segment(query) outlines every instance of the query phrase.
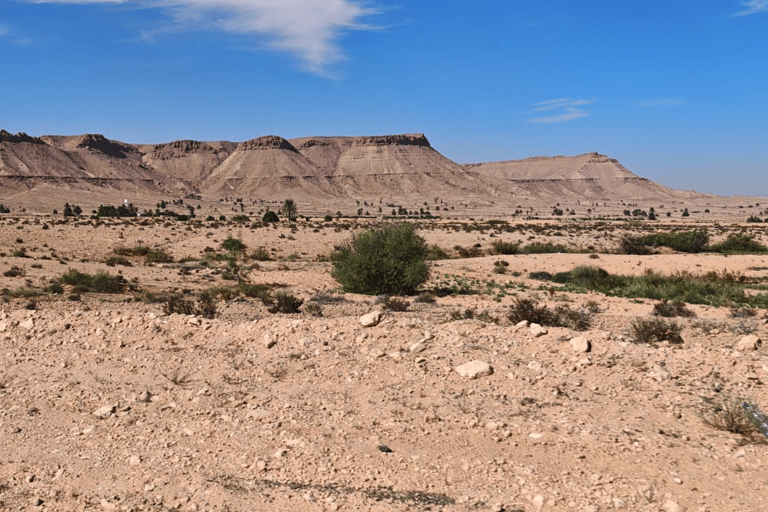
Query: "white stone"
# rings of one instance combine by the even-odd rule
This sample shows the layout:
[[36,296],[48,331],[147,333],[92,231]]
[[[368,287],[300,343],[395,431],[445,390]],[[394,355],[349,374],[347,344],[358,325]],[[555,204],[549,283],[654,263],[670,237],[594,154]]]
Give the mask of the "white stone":
[[664,504],[662,508],[664,512],[680,512],[681,508],[680,505],[673,501],[669,500],[664,503]]
[[34,328],[34,320],[31,318],[19,323],[19,327],[23,328],[27,330],[30,330]]
[[471,379],[475,379],[493,374],[493,370],[489,363],[483,361],[475,360],[456,367],[455,370],[461,376]]
[[547,497],[543,495],[535,495],[532,500],[533,506],[535,511],[541,511],[544,507],[546,503],[547,499]]
[[265,348],[269,349],[273,347],[277,342],[277,337],[270,334],[265,334],[263,339]]
[[540,325],[536,323],[532,323],[529,328],[531,333],[534,337],[539,337],[548,333],[548,330]]
[[737,350],[744,351],[753,351],[758,349],[762,345],[762,340],[757,336],[753,334],[745,336],[733,347]]
[[101,407],[94,411],[92,414],[102,419],[106,419],[115,413],[116,409],[116,405],[108,405]]
[[586,337],[582,336],[578,336],[570,340],[570,343],[574,351],[580,353],[588,353],[591,349],[591,343]]
[[378,310],[367,314],[360,317],[359,322],[364,327],[371,327],[377,325],[381,321],[382,315],[382,311]]
[[426,344],[422,342],[418,342],[413,344],[409,347],[409,351],[412,353],[419,353],[425,350],[426,348]]

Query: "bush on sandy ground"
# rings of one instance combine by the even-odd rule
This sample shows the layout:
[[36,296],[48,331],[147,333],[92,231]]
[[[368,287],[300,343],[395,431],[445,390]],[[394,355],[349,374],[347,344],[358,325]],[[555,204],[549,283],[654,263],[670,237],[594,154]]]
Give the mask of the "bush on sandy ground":
[[528,298],[516,298],[507,314],[507,318],[511,323],[515,324],[522,321],[526,321],[530,323],[536,323],[543,326],[564,327],[579,331],[584,331],[590,327],[592,313],[585,309],[574,310],[566,306],[559,306],[554,309],[550,309],[545,305],[539,305],[535,300]]
[[406,223],[398,225],[371,229],[353,237],[330,256],[333,264],[332,276],[339,281],[344,292],[372,295],[413,295],[428,277],[428,268],[425,262],[426,248],[424,239],[416,234],[414,225]]
[[719,243],[713,245],[709,247],[709,251],[727,254],[760,254],[768,252],[768,248],[764,245],[754,241],[753,237],[742,233],[735,233],[728,235],[727,239]]
[[67,273],[63,274],[60,281],[64,284],[73,285],[75,293],[89,292],[104,293],[121,293],[125,287],[125,279],[121,276],[112,276],[106,273],[100,272],[94,275],[80,272],[74,269],[70,269]]
[[670,301],[666,299],[662,299],[659,303],[655,304],[652,313],[653,315],[658,316],[671,318],[672,317],[694,317],[695,313],[686,307],[686,303],[678,301]]
[[631,325],[630,333],[636,343],[646,343],[650,344],[665,341],[672,343],[682,343],[683,341],[680,335],[682,327],[674,321],[666,321],[658,318],[646,319],[641,318],[633,321]]

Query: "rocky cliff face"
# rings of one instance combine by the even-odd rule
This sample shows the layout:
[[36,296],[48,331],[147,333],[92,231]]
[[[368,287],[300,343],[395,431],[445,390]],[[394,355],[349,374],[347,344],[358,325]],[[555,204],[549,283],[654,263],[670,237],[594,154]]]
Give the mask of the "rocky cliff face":
[[25,142],[35,144],[45,144],[45,142],[39,138],[30,136],[23,132],[20,132],[14,135],[10,133],[5,130],[0,130],[0,142],[19,143]]
[[237,151],[267,150],[272,149],[277,149],[298,152],[296,148],[289,142],[285,139],[278,136],[271,135],[260,137],[243,142],[237,146]]
[[430,144],[424,134],[409,134],[359,137],[355,138],[353,144],[355,146],[417,146],[431,148]]
[[120,159],[126,158],[127,154],[135,151],[134,147],[118,142],[112,141],[100,134],[85,134],[79,138],[74,145],[75,149],[89,149],[97,151],[109,156]]

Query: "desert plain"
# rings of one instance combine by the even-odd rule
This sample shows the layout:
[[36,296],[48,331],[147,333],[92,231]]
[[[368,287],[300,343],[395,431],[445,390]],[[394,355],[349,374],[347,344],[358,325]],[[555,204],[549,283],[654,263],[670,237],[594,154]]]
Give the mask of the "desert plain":
[[[705,230],[712,245],[736,234],[767,245],[768,227],[746,218],[766,215],[759,198],[731,198],[667,192],[654,188],[635,203],[630,195],[584,199],[578,190],[551,189],[552,181],[533,183],[546,189],[501,199],[464,201],[457,190],[441,190],[442,199],[417,190],[379,201],[383,188],[369,197],[300,195],[278,189],[252,200],[154,192],[131,199],[147,210],[163,197],[182,215],[191,203],[196,217],[92,217],[99,200],[118,207],[124,188],[105,192],[39,179],[37,185],[5,189],[1,200],[11,211],[0,216],[0,508],[10,510],[226,511],[341,510],[526,511],[768,511],[768,439],[756,428],[717,428],[732,406],[745,402],[768,411],[768,368],[766,311],[760,302],[741,304],[716,297],[683,306],[687,316],[665,318],[652,315],[662,300],[621,292],[591,290],[547,278],[581,266],[598,267],[613,276],[704,276],[739,287],[751,299],[767,292],[768,260],[764,253],[681,252],[660,244],[641,254],[626,254],[627,237]],[[332,274],[331,253],[358,232],[409,221],[431,249],[428,278],[417,295],[390,298],[345,293]],[[565,326],[532,324],[514,316],[524,300],[550,311],[571,311],[579,321]],[[675,323],[678,337],[639,340],[637,324],[655,321]],[[295,195],[299,218],[263,224],[261,215]],[[113,286],[104,291],[73,283],[72,275],[106,275]],[[63,216],[64,201],[84,205],[80,216]],[[294,309],[275,307],[276,296],[295,298]],[[624,211],[655,208],[656,220]],[[390,204],[404,205],[410,214],[389,215]],[[415,210],[428,205],[431,216]]]

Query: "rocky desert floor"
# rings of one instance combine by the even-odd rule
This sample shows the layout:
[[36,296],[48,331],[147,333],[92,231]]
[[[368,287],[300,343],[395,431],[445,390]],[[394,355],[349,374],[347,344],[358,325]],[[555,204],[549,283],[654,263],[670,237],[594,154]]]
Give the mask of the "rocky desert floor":
[[[768,440],[758,432],[744,435],[714,428],[702,417],[725,398],[744,398],[768,412],[768,353],[759,340],[768,337],[765,309],[743,318],[727,307],[689,304],[693,317],[673,319],[682,327],[682,342],[639,343],[632,335],[632,322],[650,318],[656,300],[574,292],[530,277],[530,272],[561,272],[589,264],[621,275],[727,272],[758,282],[768,281],[768,255],[681,254],[662,248],[650,255],[618,254],[618,241],[627,234],[706,227],[714,241],[743,230],[765,244],[768,234],[761,224],[636,222],[584,220],[509,221],[505,224],[466,220],[418,221],[420,235],[453,257],[430,262],[430,278],[423,289],[447,291],[408,298],[405,311],[386,309],[379,298],[343,293],[331,274],[330,252],[373,222],[342,219],[274,224],[146,219],[64,219],[59,215],[6,214],[0,221],[0,416],[0,510],[228,511],[393,511],[751,511],[768,510]],[[592,311],[588,330],[511,323],[507,316],[519,298],[533,298],[543,305]],[[61,278],[70,271],[121,276],[122,291],[106,294],[75,290]],[[493,242],[554,242],[578,253],[494,255]],[[304,300],[298,313],[271,313],[260,298],[247,296],[241,283],[261,292],[278,290]],[[191,303],[206,289],[214,298],[215,316],[169,313],[166,299],[174,293]],[[242,241],[247,249],[229,264],[222,245],[229,238]]]

